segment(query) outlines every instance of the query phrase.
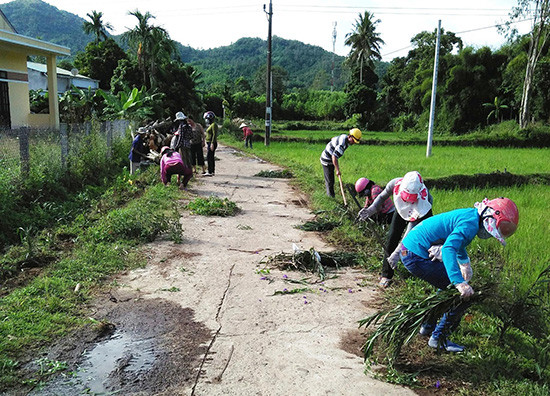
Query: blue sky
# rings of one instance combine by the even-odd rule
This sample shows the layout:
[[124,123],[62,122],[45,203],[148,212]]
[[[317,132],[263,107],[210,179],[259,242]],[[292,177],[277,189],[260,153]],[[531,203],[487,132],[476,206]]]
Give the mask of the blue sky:
[[[506,40],[493,25],[506,21],[508,13],[518,0],[463,0],[459,2],[444,0],[378,0],[374,1],[336,0],[273,0],[273,34],[286,39],[293,39],[319,46],[329,51],[333,49],[333,32],[336,22],[336,33],[335,52],[339,55],[347,55],[350,49],[344,45],[345,35],[353,30],[353,25],[359,14],[368,9],[381,21],[376,27],[385,43],[381,50],[384,60],[388,61],[397,56],[405,56],[410,46],[410,40],[415,34],[425,30],[432,31],[437,27],[438,20],[442,19],[442,27],[459,35],[466,45],[498,47]],[[267,37],[267,17],[263,10],[263,4],[269,4],[269,0],[207,0],[190,2],[167,0],[97,0],[93,2],[74,0],[45,0],[49,4],[83,17],[93,10],[104,12],[104,20],[115,26],[113,33],[118,34],[135,25],[136,18],[128,15],[128,11],[137,9],[142,12],[148,11],[156,17],[152,22],[167,29],[172,39],[198,49],[212,48],[231,44],[242,37]],[[529,29],[529,21],[517,25],[520,31],[526,33]]]

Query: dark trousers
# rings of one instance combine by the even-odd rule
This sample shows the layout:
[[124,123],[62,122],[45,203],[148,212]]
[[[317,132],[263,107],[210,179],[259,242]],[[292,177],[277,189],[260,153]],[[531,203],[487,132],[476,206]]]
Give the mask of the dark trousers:
[[198,165],[200,166],[204,166],[205,162],[204,160],[204,156],[202,147],[202,143],[197,143],[199,144],[192,144],[191,147],[191,162],[192,166]]
[[208,171],[211,175],[215,173],[215,151],[217,148],[217,142],[213,142],[211,143],[207,143],[207,155]]
[[190,147],[181,147],[180,149],[180,153],[183,162],[186,166],[191,167],[191,151]]
[[192,169],[188,166],[181,163],[178,163],[172,166],[171,166],[166,170],[166,174],[168,182],[171,182],[172,175],[180,175],[184,176],[182,181],[180,180],[184,187],[186,187],[193,174]]
[[250,135],[245,137],[245,147],[251,146],[250,147],[251,150],[252,148],[252,135]]
[[[381,276],[389,279],[393,278],[394,274],[394,270],[389,263],[387,259],[396,249],[401,239],[404,232],[408,225],[408,221],[404,220],[399,214],[396,209],[393,213],[392,221],[391,222],[386,245],[384,255],[382,266]],[[419,220],[419,222],[427,218],[432,216],[432,209],[426,215]]]
[[330,164],[332,165],[323,165],[323,169],[327,196],[335,198],[334,186],[335,180],[334,173],[335,169],[334,165]]

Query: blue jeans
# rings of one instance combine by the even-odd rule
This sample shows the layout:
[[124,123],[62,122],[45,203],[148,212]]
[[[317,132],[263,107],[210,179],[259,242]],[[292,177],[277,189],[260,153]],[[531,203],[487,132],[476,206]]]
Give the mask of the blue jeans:
[[[451,284],[444,265],[441,261],[431,261],[431,259],[425,259],[404,248],[403,248],[400,254],[401,260],[408,271],[415,276],[426,281],[439,289],[445,289]],[[458,325],[461,318],[471,303],[466,301],[462,301],[455,307],[451,308],[448,312],[444,314],[432,333],[432,337],[438,340],[440,336],[447,337]],[[435,324],[435,318],[433,323],[427,323],[431,325]]]

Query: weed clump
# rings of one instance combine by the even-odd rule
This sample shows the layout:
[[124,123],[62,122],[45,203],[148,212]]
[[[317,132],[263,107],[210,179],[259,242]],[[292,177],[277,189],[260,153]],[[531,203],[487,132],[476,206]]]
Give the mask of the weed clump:
[[282,170],[273,170],[261,171],[254,175],[255,176],[259,177],[272,178],[293,178],[294,176],[292,172],[286,169]]
[[209,216],[217,216],[226,217],[235,215],[241,210],[238,206],[227,198],[222,199],[215,196],[211,196],[207,198],[197,198],[189,203],[186,207],[188,209],[194,214]]

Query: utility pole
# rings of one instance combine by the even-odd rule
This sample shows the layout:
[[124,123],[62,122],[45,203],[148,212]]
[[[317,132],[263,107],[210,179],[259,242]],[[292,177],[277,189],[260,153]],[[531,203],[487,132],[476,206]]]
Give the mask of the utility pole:
[[431,157],[432,145],[433,133],[435,114],[436,96],[437,84],[438,66],[440,43],[441,20],[439,20],[438,23],[436,45],[435,51],[434,68],[432,86],[431,102],[431,106],[429,124],[428,137],[426,157]]
[[337,23],[335,20],[334,24],[332,37],[333,39],[333,52],[332,57],[331,76],[331,92],[333,91],[334,87],[334,75],[335,55],[335,45],[337,33],[336,28]]
[[269,146],[270,142],[271,129],[272,115],[272,78],[271,74],[272,54],[272,14],[273,16],[272,7],[272,0],[270,0],[269,5],[269,9],[266,13],[266,6],[264,3],[264,10],[268,17],[268,33],[267,46],[268,44],[267,53],[267,62],[266,85],[266,103],[265,126],[266,127],[265,134],[265,146]]

